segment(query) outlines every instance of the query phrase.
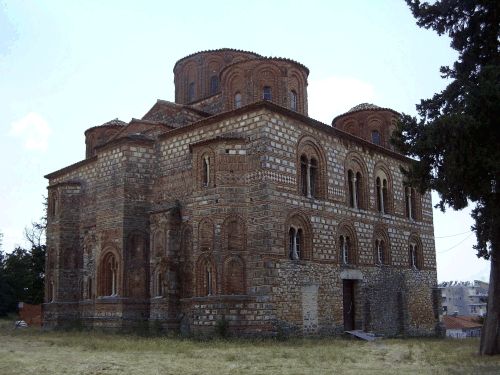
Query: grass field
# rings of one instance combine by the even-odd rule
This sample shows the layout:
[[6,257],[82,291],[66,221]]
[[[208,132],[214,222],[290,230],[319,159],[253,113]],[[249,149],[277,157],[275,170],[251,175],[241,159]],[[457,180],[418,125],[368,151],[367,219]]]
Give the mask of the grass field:
[[135,374],[204,374],[420,374],[500,374],[500,357],[481,357],[477,356],[478,340],[407,339],[403,340],[385,339],[370,343],[348,339],[293,339],[286,341],[213,340],[209,341],[200,341],[170,337],[152,338],[90,332],[43,332],[33,329],[13,330],[10,323],[3,321],[0,325],[0,375],[21,374]]

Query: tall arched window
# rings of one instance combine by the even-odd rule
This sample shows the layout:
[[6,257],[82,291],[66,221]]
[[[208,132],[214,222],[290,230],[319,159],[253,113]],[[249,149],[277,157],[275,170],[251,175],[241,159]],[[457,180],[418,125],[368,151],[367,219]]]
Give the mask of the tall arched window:
[[216,289],[216,271],[212,261],[207,257],[203,257],[198,261],[197,274],[197,292],[198,296],[209,296],[217,294]]
[[385,243],[383,239],[376,239],[375,242],[376,262],[377,264],[381,265],[386,263],[385,247]]
[[215,95],[219,90],[219,79],[217,75],[213,75],[210,79],[210,95]]
[[292,90],[291,89],[290,96],[290,107],[293,111],[297,111],[297,95],[296,91]]
[[208,155],[204,155],[202,159],[202,183],[204,187],[205,187],[209,186],[210,182],[210,158]]
[[354,208],[362,208],[361,202],[363,187],[363,183],[364,183],[362,175],[360,172],[355,173],[353,170],[348,170],[348,181],[349,201],[349,205]]
[[384,214],[388,212],[388,183],[386,179],[382,177],[377,177],[376,180],[376,192],[377,210],[382,213]]
[[234,97],[234,104],[235,108],[240,108],[242,105],[242,97],[241,93],[237,92]]
[[92,299],[93,297],[93,286],[92,277],[88,277],[87,280],[87,297],[88,299]]
[[301,177],[301,193],[305,196],[311,198],[317,196],[318,181],[318,161],[314,158],[308,159],[306,155],[302,155],[300,159]]
[[417,194],[416,189],[408,186],[406,187],[405,188],[405,205],[406,217],[412,220],[416,220],[417,218],[417,208],[418,210],[417,204],[418,198]]
[[379,131],[377,130],[373,130],[371,133],[372,143],[376,144],[377,145],[381,145],[381,136]]
[[263,89],[263,99],[266,100],[272,100],[272,94],[271,87],[269,86],[264,86]]
[[303,243],[304,239],[303,232],[301,228],[295,228],[293,227],[289,229],[289,258],[292,260],[298,260],[303,258],[303,255],[301,251],[303,247]]
[[101,266],[101,296],[114,296],[118,295],[118,273],[119,267],[117,259],[113,253],[108,253],[103,259]]
[[156,297],[160,297],[164,295],[163,284],[163,273],[161,269],[157,269],[155,274],[154,277],[154,284],[153,282],[154,289],[154,294]]
[[352,256],[351,253],[351,244],[349,236],[343,235],[342,234],[339,238],[339,244],[340,248],[339,249],[340,253],[341,261],[342,264],[347,265],[351,263]]
[[414,269],[421,269],[422,266],[421,251],[419,244],[415,241],[411,239],[409,246],[409,255],[410,267]]

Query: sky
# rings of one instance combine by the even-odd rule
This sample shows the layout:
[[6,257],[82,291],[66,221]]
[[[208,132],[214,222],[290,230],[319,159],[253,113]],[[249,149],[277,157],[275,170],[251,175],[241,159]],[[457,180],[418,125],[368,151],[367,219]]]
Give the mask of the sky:
[[[4,234],[2,250],[10,252],[17,246],[27,246],[23,236],[24,228],[43,215],[43,203],[47,185],[44,175],[85,158],[84,130],[115,118],[125,121],[142,117],[158,99],[174,101],[173,66],[182,57],[201,50],[232,48],[252,51],[265,56],[292,58],[310,68],[308,92],[309,116],[327,124],[336,116],[364,101],[416,116],[415,104],[443,89],[447,82],[440,77],[439,67],[453,63],[458,54],[450,48],[449,38],[418,27],[405,3],[397,0],[305,1],[152,1],[0,0],[0,171],[3,182],[0,186],[0,232]],[[434,212],[438,281],[489,279],[489,262],[476,257],[472,247],[476,240],[471,228],[470,208],[461,211]],[[437,204],[438,196],[433,192],[433,202]]]

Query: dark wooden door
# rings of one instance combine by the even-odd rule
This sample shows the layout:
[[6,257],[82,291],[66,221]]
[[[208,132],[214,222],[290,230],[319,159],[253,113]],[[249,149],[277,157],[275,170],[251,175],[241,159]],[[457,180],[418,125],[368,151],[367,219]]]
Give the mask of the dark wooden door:
[[355,329],[355,316],[354,293],[354,280],[343,280],[343,308],[344,326],[344,330],[348,331]]

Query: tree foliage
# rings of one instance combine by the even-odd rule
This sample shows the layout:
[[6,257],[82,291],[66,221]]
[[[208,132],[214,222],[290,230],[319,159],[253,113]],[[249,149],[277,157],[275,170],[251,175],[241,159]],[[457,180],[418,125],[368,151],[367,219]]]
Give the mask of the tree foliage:
[[6,254],[0,253],[0,316],[16,310],[18,302],[26,302],[32,304],[38,304],[43,302],[44,288],[44,278],[45,258],[46,248],[44,244],[39,246],[33,246],[29,251],[19,247],[15,249],[12,253]]
[[[450,81],[447,87],[429,99],[422,100],[417,107],[419,119],[403,114],[393,141],[401,151],[415,160],[405,173],[409,183],[419,187],[421,191],[434,188],[440,195],[439,206],[443,211],[447,205],[457,210],[466,207],[469,201],[477,203],[472,215],[475,221],[473,228],[477,237],[477,256],[492,260],[490,284],[490,296],[500,292],[500,275],[497,275],[496,256],[499,252],[500,218],[499,202],[496,185],[500,178],[500,99],[499,30],[500,2],[488,0],[442,0],[431,3],[422,3],[418,0],[406,0],[419,26],[435,30],[439,35],[446,34],[451,38],[451,47],[458,52],[458,60],[451,66],[441,67],[442,77]],[[491,328],[496,334],[495,343],[491,342],[490,349],[480,351],[486,354],[500,353],[499,325],[500,317],[496,316],[496,323],[487,320],[483,332]],[[500,306],[494,305],[489,298],[488,315],[500,313]]]

